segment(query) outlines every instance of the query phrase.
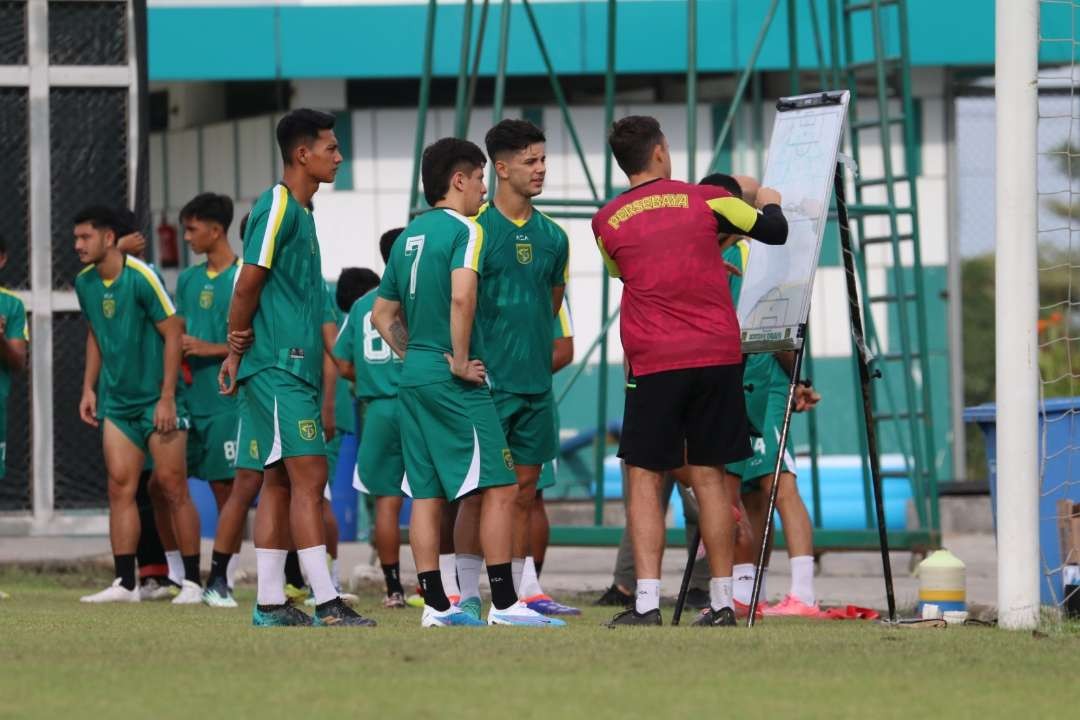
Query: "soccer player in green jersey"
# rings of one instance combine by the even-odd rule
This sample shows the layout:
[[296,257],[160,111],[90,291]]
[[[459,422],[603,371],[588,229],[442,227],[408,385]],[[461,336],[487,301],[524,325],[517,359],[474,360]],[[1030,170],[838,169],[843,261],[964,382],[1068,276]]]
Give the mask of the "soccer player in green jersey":
[[[484,339],[493,397],[513,460],[518,488],[514,509],[512,566],[515,588],[519,589],[528,548],[529,520],[536,495],[541,466],[554,458],[557,450],[555,407],[551,386],[552,319],[561,306],[568,270],[568,236],[557,223],[532,207],[532,198],[542,193],[546,170],[545,136],[541,130],[527,120],[505,119],[490,129],[485,138],[488,154],[499,180],[494,200],[481,208],[476,220],[485,233],[485,256],[480,282],[477,318]],[[478,546],[476,498],[461,503],[455,540],[464,607],[478,603],[478,565],[473,557]]]
[[[380,277],[368,268],[354,268],[348,279],[344,271],[337,287],[340,294],[347,278],[349,287],[361,295],[352,304],[335,343],[334,356],[343,377],[353,381],[354,393],[363,410],[362,428],[353,485],[357,490],[374,498],[375,514],[374,544],[384,576],[386,591],[383,606],[389,608],[405,608],[404,590],[400,578],[400,544],[399,519],[404,497],[402,488],[405,472],[401,441],[397,394],[403,360],[383,340],[372,324],[372,312]],[[379,242],[386,262],[393,241],[403,228],[398,228],[383,235],[390,238],[390,243]]]
[[[22,372],[26,369],[27,349],[29,338],[25,307],[22,301],[16,294],[5,288],[0,287],[0,479],[6,477],[7,402],[10,391],[12,374]],[[7,242],[0,236],[0,269],[7,265]]]
[[[264,192],[254,204],[244,237],[244,258],[229,313],[230,351],[219,373],[219,389],[228,394],[239,392],[241,438],[248,424],[258,461],[269,470],[283,465],[286,473],[266,472],[256,518],[255,539],[258,568],[258,600],[252,616],[255,626],[311,624],[334,626],[374,625],[343,603],[333,583],[327,563],[326,540],[322,517],[322,499],[327,480],[326,448],[321,425],[320,394],[324,353],[322,330],[325,284],[321,272],[321,256],[313,217],[308,206],[320,183],[333,181],[342,157],[333,131],[334,117],[314,110],[298,109],[287,114],[277,123],[277,139],[284,163],[283,181]],[[288,605],[284,594],[284,563],[290,541],[281,530],[287,525],[316,600],[315,620]],[[250,338],[250,348],[233,338]]]
[[[157,482],[168,503],[172,525],[182,555],[185,577],[174,604],[194,604],[202,601],[199,580],[199,517],[188,492],[185,456],[188,421],[177,401],[177,382],[181,358],[182,321],[156,272],[141,260],[123,254],[116,246],[117,235],[112,211],[99,207],[86,209],[74,218],[75,250],[86,266],[75,279],[75,291],[89,327],[88,343],[94,341],[100,352],[105,389],[103,447],[109,479],[110,531],[116,574],[113,584],[101,592],[81,598],[85,602],[132,602],[141,599],[136,583],[135,553],[141,529],[135,495],[147,452],[153,457]],[[85,384],[79,412],[85,423],[98,426],[95,388]]]
[[[185,321],[185,333],[182,337],[182,350],[191,378],[185,397],[191,419],[187,456],[190,475],[209,483],[220,514],[230,493],[235,470],[237,418],[235,398],[218,393],[217,375],[221,362],[228,353],[227,330],[229,305],[240,261],[229,245],[227,233],[233,219],[233,203],[227,196],[204,192],[189,201],[179,213],[184,229],[184,238],[195,255],[206,255],[206,261],[189,267],[179,274],[176,289],[177,312]],[[212,607],[236,607],[227,577],[228,564],[233,556],[214,552],[203,600]]]
[[512,458],[490,393],[482,337],[475,321],[479,279],[487,255],[483,229],[468,217],[478,212],[486,190],[483,181],[484,155],[476,145],[464,140],[445,137],[425,149],[421,162],[424,195],[432,209],[412,221],[394,244],[372,311],[372,322],[385,342],[404,360],[398,391],[401,432],[408,492],[413,497],[410,540],[425,601],[422,626],[476,625],[482,622],[451,603],[442,584],[439,563],[441,517],[445,503],[477,493],[481,495],[480,536],[493,594],[488,624],[545,626],[564,623],[543,617],[517,600],[511,570],[512,510],[517,491]]

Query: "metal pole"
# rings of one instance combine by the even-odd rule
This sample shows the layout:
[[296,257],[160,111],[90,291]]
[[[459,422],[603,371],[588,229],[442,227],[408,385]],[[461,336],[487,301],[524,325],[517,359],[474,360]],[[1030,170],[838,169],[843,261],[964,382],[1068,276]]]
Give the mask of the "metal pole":
[[1038,37],[1039,3],[1035,0],[998,0],[996,4],[996,63],[995,67],[996,135],[996,245],[995,272],[997,412],[997,508],[1008,509],[997,513],[998,587],[998,625],[1010,629],[1031,629],[1038,625],[1040,603],[1038,510],[1040,470],[1038,440],[1039,385],[1037,319],[1038,315],[1037,198],[1037,169]]
[[[594,514],[594,525],[603,525],[604,494],[603,489],[606,450],[606,434],[608,391],[608,347],[607,332],[603,332],[600,339],[599,350],[597,408],[597,434],[594,449],[594,477],[596,484]],[[607,13],[607,43],[605,85],[605,115],[604,134],[608,133],[614,120],[616,48],[616,0],[608,0]],[[604,149],[604,199],[612,195],[612,156],[609,148]],[[606,267],[602,270],[601,317],[608,318],[610,303],[609,277]]]
[[420,165],[424,146],[424,140],[426,128],[426,119],[430,98],[430,90],[432,75],[434,36],[437,10],[437,0],[429,0],[425,36],[425,43],[421,81],[419,92],[417,122],[414,147],[414,163],[412,171],[410,187],[409,215],[406,219],[406,223],[410,221],[412,212],[417,208],[419,196]]
[[716,172],[720,170],[719,162],[726,137],[733,122],[750,77],[753,71],[779,4],[779,0],[772,0],[766,14],[765,19],[752,49],[746,65],[740,77],[726,117],[716,140],[716,145],[712,159],[709,166],[709,172]]
[[780,475],[782,471],[786,444],[789,432],[795,392],[799,379],[805,347],[805,342],[802,347],[796,351],[794,365],[790,381],[784,418],[778,442],[780,449],[777,456],[762,532],[762,540],[756,565],[756,569],[746,627],[751,628],[755,625],[755,616],[759,600],[765,562],[770,537],[773,527],[773,519],[778,495]]
[[701,540],[700,529],[696,529],[692,539],[688,546],[688,556],[681,583],[672,619],[672,626],[678,626],[680,622],[693,572],[693,569]]
[[816,56],[819,70],[819,79],[820,89],[824,90],[828,88],[828,83],[823,40],[821,34],[821,30],[816,5],[818,0],[808,0]]
[[788,0],[787,4],[788,36],[789,62],[789,86],[791,95],[798,95],[800,83],[799,78],[797,34],[796,0]]
[[30,316],[33,350],[30,354],[32,386],[30,411],[32,427],[31,438],[33,527],[39,531],[44,530],[53,518],[55,490],[53,350],[53,300],[51,200],[51,155],[49,139],[50,109],[48,7],[48,3],[29,3],[27,7],[27,62],[29,66],[28,113],[30,189],[29,197],[30,263]]
[[[503,0],[500,10],[500,30],[497,65],[497,71],[494,92],[493,115],[493,125],[501,121],[503,116],[507,67],[508,45],[511,9],[510,0]],[[493,161],[489,169],[488,198],[494,198],[496,190],[497,176],[495,170]]]
[[464,137],[465,129],[465,114],[470,110],[466,103],[468,91],[468,81],[469,57],[471,42],[472,19],[474,0],[466,0],[463,11],[463,21],[461,37],[461,44],[458,76],[456,89],[455,108],[455,137]]
[[890,622],[896,620],[896,607],[890,558],[879,457],[871,394],[871,377],[868,365],[861,310],[857,289],[854,258],[841,164],[837,163],[834,180],[834,186],[842,253],[845,271],[851,327],[861,387],[863,415],[866,433],[865,438],[874,494],[874,502]]
[[468,111],[465,115],[461,138],[467,135],[471,117],[471,110],[474,106],[479,74],[479,69],[489,10],[490,0],[484,0],[481,10],[477,35],[476,46],[469,83],[466,104]]
[[560,109],[564,123],[579,159],[593,198],[598,200],[599,196],[589,168],[562,89],[542,36],[531,5],[527,0],[522,0],[527,17],[534,34],[540,54],[545,65],[552,90]]
[[687,0],[687,73],[686,77],[687,95],[687,141],[688,163],[687,177],[690,182],[694,182],[696,178],[696,157],[698,88],[697,69],[697,0]]

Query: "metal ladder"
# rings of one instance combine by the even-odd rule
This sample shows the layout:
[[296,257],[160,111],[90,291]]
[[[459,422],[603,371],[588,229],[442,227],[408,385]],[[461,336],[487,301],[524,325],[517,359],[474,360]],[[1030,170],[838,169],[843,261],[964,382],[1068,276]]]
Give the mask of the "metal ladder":
[[[856,260],[861,284],[868,350],[873,354],[871,367],[875,377],[874,416],[879,438],[892,439],[905,459],[906,470],[882,471],[883,477],[909,477],[919,526],[935,535],[939,528],[935,444],[931,424],[931,380],[928,350],[925,294],[919,236],[916,175],[919,166],[908,52],[907,8],[905,0],[842,0],[845,52],[843,69],[852,98],[849,108],[849,139],[853,156],[861,171],[868,166],[861,161],[862,141],[875,132],[880,142],[882,172],[880,176],[856,175],[854,182],[854,201],[849,207],[859,238]],[[867,253],[873,246],[883,246],[889,251],[891,289],[873,294],[868,284]],[[886,349],[875,325],[872,309],[885,307],[899,346]],[[903,152],[902,168],[894,167],[894,132],[898,131]],[[869,500],[870,487],[869,470],[863,461],[864,491]],[[871,32],[869,53],[864,48],[867,27]],[[830,0],[830,9],[835,19],[835,0]],[[874,519],[868,512],[867,523],[871,527]],[[868,95],[867,102],[859,102],[863,94]]]

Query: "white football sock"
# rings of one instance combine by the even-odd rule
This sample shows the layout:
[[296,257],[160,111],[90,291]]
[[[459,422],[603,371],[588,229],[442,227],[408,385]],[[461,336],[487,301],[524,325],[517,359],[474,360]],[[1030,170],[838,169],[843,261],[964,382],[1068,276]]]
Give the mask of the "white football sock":
[[330,558],[330,570],[331,580],[336,591],[340,594],[340,580],[338,562],[337,558]]
[[299,561],[307,582],[311,588],[317,605],[321,605],[338,597],[327,562],[327,556],[325,544],[297,550]]
[[455,555],[460,593],[462,598],[480,598],[479,580],[483,565],[482,556],[458,553]]
[[814,571],[814,556],[798,556],[790,558],[791,578],[790,594],[794,596],[807,605],[813,605],[816,599],[813,579]]
[[710,605],[713,610],[717,611],[723,608],[732,608],[733,590],[733,580],[730,576],[723,578],[711,578],[709,583],[710,595]]
[[283,605],[286,601],[284,590],[285,582],[285,564],[288,551],[280,549],[268,549],[256,548],[257,572],[257,603],[261,605]]
[[642,614],[659,608],[660,596],[660,579],[638,579],[636,583],[636,592],[635,609],[638,614]]
[[445,594],[449,597],[454,596],[462,596],[458,584],[456,560],[456,555],[452,553],[447,553],[439,555],[439,566],[441,578]]
[[165,551],[165,555],[168,568],[168,579],[178,585],[181,585],[186,576],[181,553],[178,549],[173,551]]
[[236,572],[239,562],[239,553],[235,554],[232,554],[226,568],[226,575],[227,585],[230,590],[234,590]]
[[753,563],[743,563],[734,565],[733,572],[733,596],[735,600],[744,605],[749,605],[751,600],[756,567]]
[[536,573],[535,562],[533,556],[527,556],[524,561],[521,578],[520,585],[519,597],[525,599],[544,594]]
[[512,558],[511,568],[515,594],[516,592],[520,598],[522,596],[520,590],[523,570],[525,559],[523,558]]

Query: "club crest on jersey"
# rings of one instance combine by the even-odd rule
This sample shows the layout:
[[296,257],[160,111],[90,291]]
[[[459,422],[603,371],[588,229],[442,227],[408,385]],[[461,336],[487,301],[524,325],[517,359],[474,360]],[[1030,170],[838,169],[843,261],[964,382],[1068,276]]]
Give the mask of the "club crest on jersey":
[[508,470],[514,470],[514,464],[510,450],[505,447],[502,452],[504,463]]
[[111,297],[105,297],[102,302],[102,311],[106,319],[111,319],[115,316],[116,306],[116,300]]
[[531,243],[525,242],[518,242],[516,245],[516,257],[518,262],[523,265],[531,263],[533,259],[533,251]]
[[205,310],[210,309],[213,303],[214,296],[213,287],[207,287],[200,292],[199,299],[199,307]]
[[300,437],[306,441],[314,440],[317,434],[317,423],[313,420],[300,420],[298,423]]
[[258,459],[259,457],[258,444],[256,440],[252,439],[249,445],[249,454],[252,459]]

